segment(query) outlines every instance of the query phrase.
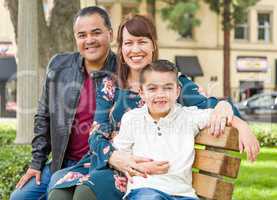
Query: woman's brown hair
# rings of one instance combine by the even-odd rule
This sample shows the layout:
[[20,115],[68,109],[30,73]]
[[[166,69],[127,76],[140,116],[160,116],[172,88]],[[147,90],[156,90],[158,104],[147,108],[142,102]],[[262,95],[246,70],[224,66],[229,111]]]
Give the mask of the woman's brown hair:
[[152,42],[154,47],[153,56],[152,60],[154,61],[158,59],[158,58],[157,35],[155,25],[154,27],[153,21],[149,18],[145,16],[141,15],[128,15],[122,22],[119,27],[117,35],[117,41],[118,47],[117,54],[118,58],[117,62],[118,68],[117,66],[117,71],[119,79],[119,84],[122,88],[126,88],[127,86],[127,80],[129,71],[129,67],[128,66],[125,62],[123,58],[122,52],[123,34],[123,30],[125,26],[127,30],[131,35],[138,37],[145,37],[149,38]]

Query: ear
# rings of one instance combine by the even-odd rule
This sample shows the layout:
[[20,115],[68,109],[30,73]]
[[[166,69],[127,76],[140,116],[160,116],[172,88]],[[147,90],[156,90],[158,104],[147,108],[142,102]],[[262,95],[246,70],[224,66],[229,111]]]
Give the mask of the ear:
[[177,98],[176,101],[180,95],[181,89],[180,85],[177,85],[177,92],[176,90],[177,94]]
[[109,32],[110,38],[110,42],[114,41],[113,40],[113,31],[112,28]]
[[141,86],[139,89],[139,94],[141,98],[141,99],[145,101],[145,95],[143,90]]

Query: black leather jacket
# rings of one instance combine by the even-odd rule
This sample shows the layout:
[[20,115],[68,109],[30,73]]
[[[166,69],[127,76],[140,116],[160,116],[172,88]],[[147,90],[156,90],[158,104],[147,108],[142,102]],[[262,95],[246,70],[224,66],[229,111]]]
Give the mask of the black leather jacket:
[[[53,57],[49,63],[45,82],[43,88],[42,94],[39,100],[37,114],[35,115],[34,134],[35,135],[32,141],[32,159],[30,167],[41,171],[49,157],[50,152],[52,152],[52,156],[51,171],[54,172],[61,169],[68,143],[72,125],[74,118],[80,95],[80,90],[83,84],[85,73],[84,75],[83,59],[79,53],[67,53],[63,54],[59,54]],[[100,81],[109,74],[114,72],[116,67],[116,57],[114,53],[110,51],[105,63],[101,71],[93,72],[91,76],[94,82],[95,88],[99,85]]]

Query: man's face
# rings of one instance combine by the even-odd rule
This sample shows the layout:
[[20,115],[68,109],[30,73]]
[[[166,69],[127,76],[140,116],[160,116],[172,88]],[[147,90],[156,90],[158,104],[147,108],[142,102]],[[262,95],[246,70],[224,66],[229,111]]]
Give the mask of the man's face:
[[180,92],[180,88],[178,86],[176,82],[176,77],[174,73],[170,72],[160,72],[152,71],[150,72],[146,72],[144,75],[144,80],[145,80],[142,86],[140,94],[142,98],[145,102],[151,115],[154,119],[158,119],[161,117],[165,117],[169,112],[175,103],[178,97]]
[[89,65],[96,66],[102,66],[105,60],[108,53],[110,47],[110,43],[112,40],[112,30],[109,30],[105,25],[103,18],[98,14],[93,14],[93,15],[78,17],[74,25],[74,34],[76,41],[77,47],[80,53],[85,59],[85,63]]

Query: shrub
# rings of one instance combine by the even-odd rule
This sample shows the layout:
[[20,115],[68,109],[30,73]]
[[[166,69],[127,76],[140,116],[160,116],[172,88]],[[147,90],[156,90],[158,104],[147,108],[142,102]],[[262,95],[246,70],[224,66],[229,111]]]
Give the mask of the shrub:
[[0,146],[7,145],[7,144],[11,144],[14,140],[16,135],[16,131],[15,124],[9,123],[4,123],[0,125]]
[[271,123],[251,123],[250,125],[252,130],[255,134],[256,135],[258,140],[259,140],[261,146],[266,146],[270,147],[277,146],[277,124]]
[[31,158],[31,154],[30,153],[31,149],[30,145],[6,145],[1,148],[0,153],[0,199],[4,200],[9,198],[10,193],[14,190],[16,184],[27,168]]
[[15,186],[19,179],[25,171],[30,161],[31,157],[31,149],[30,145],[16,145],[12,144],[15,138],[16,134],[16,129],[14,123],[4,123],[0,125],[0,147],[1,145],[0,152],[0,199],[3,200],[9,199],[10,194],[14,189]]

